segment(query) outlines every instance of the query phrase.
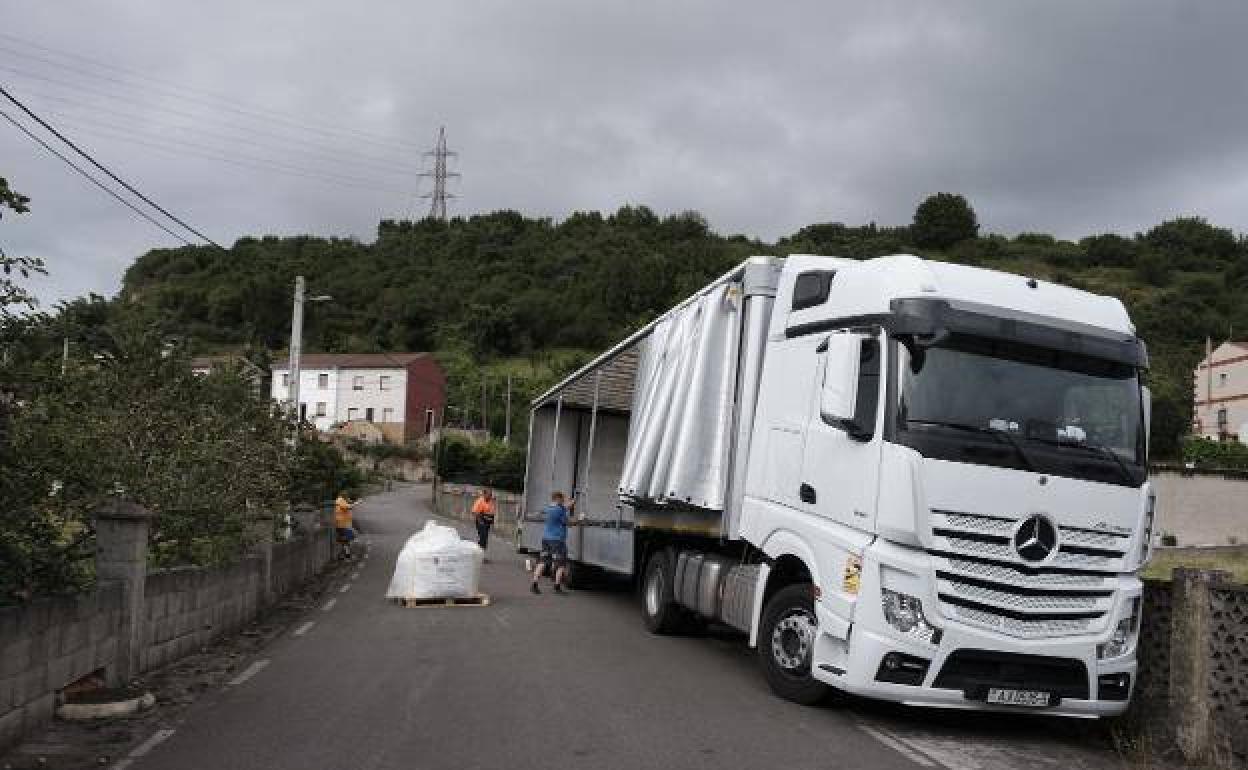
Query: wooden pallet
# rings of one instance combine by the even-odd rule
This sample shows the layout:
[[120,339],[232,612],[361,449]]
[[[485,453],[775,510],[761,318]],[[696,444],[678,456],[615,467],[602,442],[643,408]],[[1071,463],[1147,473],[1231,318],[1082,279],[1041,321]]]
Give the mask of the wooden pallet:
[[489,595],[482,593],[472,597],[458,598],[420,598],[394,599],[395,603],[405,608],[446,607],[482,607],[489,606],[491,602]]

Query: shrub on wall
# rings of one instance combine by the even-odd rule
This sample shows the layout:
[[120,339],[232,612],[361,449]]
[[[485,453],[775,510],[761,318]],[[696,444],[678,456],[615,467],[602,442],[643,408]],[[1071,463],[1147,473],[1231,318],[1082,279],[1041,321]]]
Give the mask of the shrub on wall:
[[1248,469],[1248,447],[1236,441],[1220,442],[1202,437],[1188,437],[1183,444],[1183,456],[1185,461],[1195,463],[1198,467],[1216,469]]

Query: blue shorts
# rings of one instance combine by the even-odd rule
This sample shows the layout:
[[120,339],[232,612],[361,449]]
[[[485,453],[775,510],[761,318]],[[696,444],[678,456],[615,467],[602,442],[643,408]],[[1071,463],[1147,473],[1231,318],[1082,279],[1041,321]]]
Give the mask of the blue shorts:
[[337,542],[349,543],[355,539],[356,534],[353,528],[336,528]]
[[565,566],[567,562],[567,551],[566,542],[562,540],[554,540],[542,539],[540,559],[546,564],[548,568]]

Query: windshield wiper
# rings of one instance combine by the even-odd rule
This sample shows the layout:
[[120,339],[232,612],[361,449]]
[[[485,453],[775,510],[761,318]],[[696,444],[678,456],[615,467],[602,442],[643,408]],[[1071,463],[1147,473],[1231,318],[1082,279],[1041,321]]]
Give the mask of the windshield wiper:
[[1022,461],[1026,470],[1035,472],[1034,464],[1026,451],[1016,438],[1006,431],[969,424],[946,421],[906,418],[906,423],[911,423],[941,427],[989,435],[1003,440],[1012,447],[1017,455]]
[[1033,439],[1044,443],[1066,448],[1076,448],[1111,459],[1117,467],[1123,479],[1131,483],[1135,483],[1135,476],[1118,453],[1106,446],[1098,444],[1091,444],[1069,440],[1041,438]]

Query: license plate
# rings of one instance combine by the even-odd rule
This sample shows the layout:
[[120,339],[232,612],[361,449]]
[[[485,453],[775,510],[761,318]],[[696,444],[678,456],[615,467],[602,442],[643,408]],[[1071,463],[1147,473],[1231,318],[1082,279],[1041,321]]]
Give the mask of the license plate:
[[1045,691],[1023,690],[999,688],[989,688],[986,699],[988,703],[1013,706],[1036,707],[1046,707],[1050,705],[1051,699],[1051,693]]

